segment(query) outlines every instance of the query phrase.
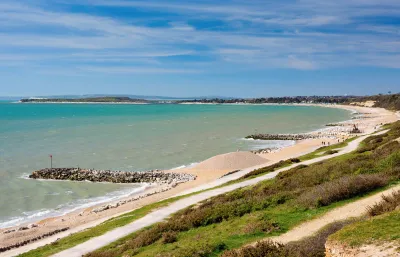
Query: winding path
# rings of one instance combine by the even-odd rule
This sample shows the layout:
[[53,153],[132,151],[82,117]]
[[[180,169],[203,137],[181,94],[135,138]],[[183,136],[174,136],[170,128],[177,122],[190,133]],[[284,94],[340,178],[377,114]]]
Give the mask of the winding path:
[[[256,184],[261,181],[271,179],[275,177],[280,173],[300,165],[308,165],[332,158],[341,155],[352,152],[358,147],[359,143],[370,135],[365,135],[356,139],[343,148],[336,154],[324,156],[309,160],[286,167],[259,177],[208,191],[197,194],[177,201],[165,207],[159,209],[123,227],[118,228],[106,233],[101,236],[93,238],[81,244],[54,255],[56,257],[77,257],[96,250],[132,233],[148,226],[152,225],[165,219],[175,212],[212,197],[232,191],[239,188]],[[255,166],[242,171],[241,173],[248,173],[255,169]],[[386,133],[388,130],[377,133],[375,135]]]
[[332,210],[320,217],[303,223],[284,234],[273,238],[268,238],[274,241],[282,243],[286,243],[299,240],[306,237],[311,236],[319,230],[325,226],[336,221],[345,220],[350,218],[359,217],[366,213],[366,208],[373,205],[378,202],[382,201],[382,195],[389,195],[396,191],[400,190],[400,185],[398,185],[379,193],[375,194],[345,205],[341,207],[336,208]]

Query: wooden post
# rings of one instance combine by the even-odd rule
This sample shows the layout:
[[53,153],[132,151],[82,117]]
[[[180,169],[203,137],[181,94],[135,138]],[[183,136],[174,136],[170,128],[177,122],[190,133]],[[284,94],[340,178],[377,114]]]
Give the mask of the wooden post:
[[53,158],[52,154],[49,155],[50,159],[50,164],[52,170],[52,158]]

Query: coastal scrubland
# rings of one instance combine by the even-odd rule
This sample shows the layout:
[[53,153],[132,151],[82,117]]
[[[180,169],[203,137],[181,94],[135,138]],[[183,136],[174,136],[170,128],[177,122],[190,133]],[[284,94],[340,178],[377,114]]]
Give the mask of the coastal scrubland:
[[[397,183],[400,177],[400,146],[397,140],[400,136],[400,121],[391,125],[389,132],[367,138],[355,152],[330,159],[308,166],[302,165],[281,173],[274,179],[261,182],[253,186],[239,189],[226,194],[217,196],[172,215],[168,220],[139,231],[95,252],[88,254],[89,257],[134,256],[267,256],[269,255],[243,255],[247,248],[242,246],[273,236],[280,235],[302,222],[319,216],[334,208]],[[305,256],[323,256],[321,244],[336,229],[327,229],[328,233],[323,230],[319,240],[310,239],[293,247],[299,249],[305,245],[316,250]],[[261,243],[251,248],[256,251],[265,246],[267,251],[272,251],[270,256],[297,256],[298,251],[294,251],[280,255],[273,255],[275,249],[286,251],[290,246],[282,246],[272,243]]]
[[395,191],[388,195],[382,195],[382,200],[367,208],[367,216],[363,217],[329,236],[325,245],[327,254],[330,256],[389,256],[400,256],[400,191]]

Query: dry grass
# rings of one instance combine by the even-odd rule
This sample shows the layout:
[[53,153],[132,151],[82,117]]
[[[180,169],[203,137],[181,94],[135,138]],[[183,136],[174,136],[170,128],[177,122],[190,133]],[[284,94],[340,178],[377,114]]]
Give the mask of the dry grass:
[[326,206],[330,204],[341,200],[350,198],[364,193],[369,192],[377,188],[382,187],[388,184],[389,178],[381,174],[369,174],[371,175],[366,175],[348,176],[324,183],[315,187],[309,191],[304,193],[303,195],[299,197],[298,202],[302,205],[308,207],[317,207]]
[[400,208],[400,190],[396,192],[394,192],[390,195],[384,196],[386,195],[382,195],[382,201],[372,206],[367,207],[367,211],[369,216],[374,217],[372,216],[377,216],[397,209]]

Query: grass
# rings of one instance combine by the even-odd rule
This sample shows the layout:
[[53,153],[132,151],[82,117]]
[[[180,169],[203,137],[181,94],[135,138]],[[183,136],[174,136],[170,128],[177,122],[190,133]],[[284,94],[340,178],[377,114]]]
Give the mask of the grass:
[[315,234],[311,236],[295,242],[291,242],[285,245],[283,244],[275,243],[269,240],[260,241],[256,245],[252,245],[244,247],[238,250],[233,250],[227,251],[223,253],[222,257],[252,257],[256,256],[293,257],[325,257],[325,243],[329,235],[334,233],[341,229],[345,226],[354,222],[354,220],[346,220],[344,221],[339,221],[328,225],[321,229]]
[[389,177],[381,174],[360,174],[362,175],[349,176],[343,177],[336,180],[327,182],[313,188],[313,189],[299,197],[298,201],[304,206],[313,207],[326,206],[339,200],[351,198],[351,197],[374,190],[374,189],[382,187],[388,184]]
[[[113,244],[88,255],[92,257],[131,256],[217,256],[230,249],[237,248],[243,245],[263,238],[281,234],[302,222],[319,216],[340,205],[382,188],[398,180],[400,176],[400,169],[396,169],[400,163],[400,144],[391,140],[400,136],[400,123],[395,123],[390,132],[367,140],[363,146],[363,150],[330,159],[308,166],[300,166],[281,173],[274,180],[264,181],[252,186],[235,190],[231,192],[208,199],[196,205],[185,209],[171,216],[168,220],[137,232]],[[323,186],[331,185],[331,190],[327,191],[329,197],[327,201],[322,204],[310,204],[298,200],[305,198],[318,199],[322,193],[317,189]],[[174,233],[177,241],[169,244],[162,243],[164,233]]]
[[299,159],[302,161],[304,161],[316,158],[327,155],[332,155],[330,154],[336,153],[337,149],[340,149],[345,147],[349,145],[348,144],[358,138],[357,136],[348,139],[340,143],[328,146],[324,146],[319,148],[315,151],[313,152],[300,157]]
[[173,202],[181,198],[182,197],[178,197],[169,199],[159,202],[148,205],[125,214],[111,219],[104,222],[97,226],[88,229],[81,232],[76,233],[69,236],[61,239],[53,243],[40,247],[36,249],[20,255],[21,257],[25,257],[50,256],[54,254],[73,247],[90,239],[102,235],[111,230],[128,224],[144,216],[158,208],[164,207]]
[[400,211],[396,211],[385,214],[363,221],[356,223],[345,228],[336,233],[329,238],[332,240],[342,242],[352,247],[360,246],[367,244],[376,244],[392,242],[396,242],[400,247]]
[[[164,244],[160,241],[135,251],[130,252],[130,248],[122,255],[136,253],[135,256],[198,256],[195,251],[201,249],[208,249],[208,253],[204,253],[204,256],[221,253],[226,249],[236,248],[248,243],[259,240],[267,236],[278,235],[287,231],[295,225],[312,217],[321,215],[331,208],[323,208],[316,210],[308,210],[299,212],[292,208],[286,206],[284,207],[274,208],[265,212],[260,211],[245,215],[238,219],[227,220],[213,225],[200,227],[179,233],[177,238],[177,242],[170,244]],[[114,253],[118,253],[118,249],[125,247],[125,242],[134,236],[138,236],[138,232],[102,249],[98,255],[94,254],[95,257],[108,252]],[[266,224],[266,229],[255,228],[249,230],[249,224]],[[224,245],[223,249],[220,248],[222,241]],[[119,256],[110,254],[110,256]]]

